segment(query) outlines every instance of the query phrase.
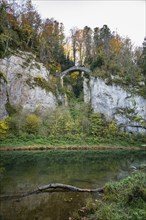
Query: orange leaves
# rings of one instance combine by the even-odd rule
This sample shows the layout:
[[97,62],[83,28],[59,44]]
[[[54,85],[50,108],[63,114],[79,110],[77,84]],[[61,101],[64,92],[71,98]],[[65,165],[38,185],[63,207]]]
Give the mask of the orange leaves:
[[16,28],[18,27],[18,23],[15,16],[13,14],[9,13],[7,13],[7,19],[11,27]]
[[25,26],[23,29],[23,31],[29,35],[32,33],[32,28],[29,26]]
[[119,54],[121,50],[121,49],[123,46],[123,44],[120,39],[117,38],[119,37],[115,37],[111,39],[110,42],[110,47],[112,51],[116,54]]

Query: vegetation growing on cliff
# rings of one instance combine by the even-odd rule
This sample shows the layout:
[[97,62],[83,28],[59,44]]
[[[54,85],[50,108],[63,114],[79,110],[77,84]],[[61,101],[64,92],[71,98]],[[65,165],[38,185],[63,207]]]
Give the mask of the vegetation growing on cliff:
[[145,65],[146,44],[144,39],[143,48],[139,47],[134,48],[130,38],[122,38],[119,34],[112,31],[110,29],[105,23],[102,28],[96,27],[92,30],[90,27],[86,26],[82,29],[74,28],[71,29],[71,33],[69,38],[65,38],[63,23],[60,23],[54,19],[48,19],[42,20],[38,12],[32,4],[31,0],[27,0],[23,1],[23,4],[9,0],[2,0],[0,4],[0,43],[1,49],[0,56],[1,58],[7,56],[17,50],[28,51],[36,55],[38,60],[44,63],[46,67],[50,69],[51,73],[60,72],[74,65],[83,65],[91,69],[94,75],[107,79],[106,82],[109,84],[114,83],[119,84],[144,96],[146,96],[145,89],[145,78],[146,74]]
[[[60,72],[74,65],[83,65],[93,71],[93,75],[104,79],[107,84],[111,85],[112,83],[119,84],[132,92],[146,97],[145,72],[145,61],[146,51],[145,40],[142,48],[134,48],[130,39],[122,37],[116,33],[111,31],[107,24],[100,28],[96,26],[93,30],[87,26],[82,29],[72,28],[70,38],[66,41],[64,33],[64,25],[53,19],[48,19],[42,20],[39,14],[32,4],[30,0],[25,0],[23,4],[19,4],[9,0],[2,0],[0,3],[0,58],[3,58],[13,53],[17,53],[18,50],[31,52],[36,55],[36,59],[42,62],[50,71],[50,77],[46,80],[39,75],[34,77],[32,81],[29,77],[26,83],[33,87],[38,86],[47,91],[52,91],[54,95],[58,92],[63,95],[66,94],[68,98],[68,108],[59,107],[54,111],[50,110],[45,114],[37,110],[33,112],[34,116],[30,123],[29,129],[26,129],[26,118],[30,118],[29,113],[22,113],[7,102],[6,105],[7,112],[11,115],[11,119],[8,124],[9,129],[4,129],[5,137],[13,136],[22,138],[27,136],[31,137],[56,137],[58,138],[62,136],[67,137],[71,140],[74,139],[82,139],[87,137],[94,139],[99,143],[105,140],[118,138],[123,140],[127,138],[133,144],[132,136],[122,133],[113,121],[107,122],[103,116],[92,111],[89,106],[83,103],[83,80],[81,74],[74,72],[69,75],[64,77],[64,89],[59,85],[59,81],[53,74]],[[136,121],[141,122],[141,126],[145,127],[145,121],[132,115]],[[33,129],[35,121],[41,121],[37,130]],[[22,64],[26,67],[31,58],[30,57]],[[0,73],[0,78],[5,80],[4,74]],[[125,111],[130,111],[130,109],[121,111],[121,115]],[[146,140],[142,137],[140,143]],[[40,69],[39,64],[36,68]]]

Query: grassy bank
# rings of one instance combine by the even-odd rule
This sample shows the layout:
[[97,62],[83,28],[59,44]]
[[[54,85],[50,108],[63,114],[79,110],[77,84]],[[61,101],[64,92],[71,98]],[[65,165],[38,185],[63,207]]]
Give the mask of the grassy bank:
[[80,102],[79,103],[76,99],[71,101],[68,107],[59,106],[56,110],[47,112],[46,114],[40,114],[36,113],[30,114],[28,113],[24,114],[20,112],[10,117],[5,119],[0,122],[0,147],[4,147],[37,146],[53,146],[57,147],[64,146],[62,147],[73,146],[99,146],[122,147],[143,147],[146,143],[146,135],[142,134],[133,134],[122,131],[120,127],[118,127],[114,121],[107,121],[104,116],[98,113],[93,112],[90,106],[84,103]]
[[74,148],[72,147],[87,148],[85,147],[93,148],[98,146],[100,148],[104,147],[111,148],[138,148],[145,149],[146,147],[146,140],[144,136],[131,136],[117,137],[106,138],[98,137],[94,137],[90,136],[90,137],[73,135],[71,136],[65,136],[47,137],[49,138],[43,137],[38,137],[32,136],[28,135],[30,136],[20,137],[14,137],[14,136],[6,138],[0,141],[0,149],[9,148],[14,148],[12,147],[19,148],[29,148],[36,149],[40,148],[44,149],[56,147],[59,148]]
[[104,188],[104,193],[102,196],[102,198],[94,201],[88,201],[86,207],[83,208],[73,215],[76,216],[70,219],[74,219],[78,220],[82,219],[87,220],[92,220],[96,219],[101,220],[111,220],[109,219],[116,220],[142,220],[146,219],[146,174],[141,172],[137,172],[130,177],[128,177],[124,179],[119,182],[115,182],[106,184]]

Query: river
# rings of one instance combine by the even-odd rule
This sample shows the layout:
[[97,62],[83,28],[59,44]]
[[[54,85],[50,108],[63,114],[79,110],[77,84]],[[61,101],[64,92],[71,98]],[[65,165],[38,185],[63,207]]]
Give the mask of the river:
[[[146,152],[142,151],[86,151],[58,151],[37,152],[1,152],[1,163],[0,176],[1,186],[0,191],[1,195],[10,195],[14,193],[31,191],[35,189],[39,186],[42,186],[51,183],[59,183],[68,184],[83,188],[96,188],[103,187],[108,181],[118,181],[126,176],[131,175],[132,167],[138,167],[142,164],[146,164]],[[89,199],[95,200],[98,196],[98,195],[94,193],[57,192],[53,192],[49,193],[45,193],[33,195],[17,199],[11,198],[7,199],[1,198],[0,215],[0,220],[68,220],[70,216],[86,204]]]

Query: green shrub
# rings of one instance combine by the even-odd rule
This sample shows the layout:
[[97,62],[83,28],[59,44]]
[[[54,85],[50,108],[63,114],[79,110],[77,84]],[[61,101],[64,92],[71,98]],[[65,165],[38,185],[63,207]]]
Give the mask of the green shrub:
[[9,124],[10,118],[9,117],[0,121],[0,139],[2,139],[6,137],[8,135],[10,127]]
[[92,113],[90,116],[90,131],[91,135],[95,136],[99,136],[104,135],[105,123],[105,121],[103,117],[102,117],[100,113]]
[[25,128],[26,132],[30,133],[30,134],[32,133],[33,134],[37,133],[42,123],[42,121],[37,115],[33,114],[29,114],[29,116],[28,114],[25,120]]
[[114,121],[111,121],[108,125],[106,129],[106,134],[109,136],[116,137],[118,135],[119,131],[118,127]]
[[51,135],[55,136],[67,134],[72,133],[72,132],[74,129],[74,122],[71,116],[69,111],[65,108],[64,107],[60,107],[53,111],[49,111],[48,114],[44,120],[45,127],[47,128],[49,136],[50,135]]
[[[102,199],[103,200],[96,200],[96,204],[95,202],[90,203],[90,209],[91,210],[93,211],[92,216],[90,212],[89,212],[85,219],[112,220],[142,220],[146,219],[146,174],[141,172],[137,172],[130,176],[125,179],[124,179],[119,182],[115,182],[106,184],[104,188],[104,193]],[[87,203],[87,207],[88,209],[88,205]]]

